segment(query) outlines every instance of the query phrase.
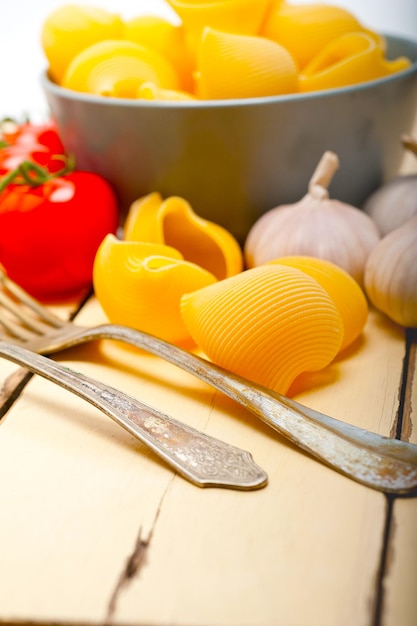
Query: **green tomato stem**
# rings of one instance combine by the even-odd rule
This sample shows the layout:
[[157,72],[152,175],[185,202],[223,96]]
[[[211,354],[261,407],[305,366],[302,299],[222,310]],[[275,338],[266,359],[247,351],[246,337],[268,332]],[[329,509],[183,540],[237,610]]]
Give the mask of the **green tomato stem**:
[[13,184],[28,185],[32,187],[36,187],[46,183],[54,179],[62,176],[71,172],[75,169],[75,161],[72,155],[63,157],[59,157],[64,159],[65,164],[63,168],[55,173],[51,173],[45,168],[29,160],[21,162],[18,167],[4,175],[0,180],[0,194],[4,191],[9,184]]

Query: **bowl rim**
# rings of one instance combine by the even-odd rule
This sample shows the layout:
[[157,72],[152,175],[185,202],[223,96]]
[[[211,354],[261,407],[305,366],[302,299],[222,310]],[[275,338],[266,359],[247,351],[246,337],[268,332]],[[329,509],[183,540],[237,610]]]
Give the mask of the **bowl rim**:
[[344,87],[301,93],[296,93],[271,96],[233,99],[174,101],[148,100],[98,96],[65,88],[53,82],[48,74],[48,70],[44,70],[40,77],[41,85],[45,93],[50,93],[65,99],[105,106],[112,106],[117,105],[128,108],[149,109],[202,109],[244,107],[252,105],[271,105],[281,103],[296,102],[335,97],[341,95],[366,91],[378,86],[395,82],[417,73],[417,40],[396,35],[382,34],[388,45],[393,44],[414,45],[416,49],[416,58],[408,68],[384,77]]

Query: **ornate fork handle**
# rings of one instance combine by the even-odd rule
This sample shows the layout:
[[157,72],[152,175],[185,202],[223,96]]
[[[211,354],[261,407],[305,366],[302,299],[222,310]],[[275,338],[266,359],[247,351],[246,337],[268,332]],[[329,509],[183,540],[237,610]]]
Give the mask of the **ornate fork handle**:
[[134,398],[122,392],[65,367],[43,356],[38,355],[23,348],[0,342],[0,355],[46,378],[87,401],[110,417],[150,448],[160,457],[183,476],[196,485],[226,487],[247,490],[263,487],[267,482],[267,476],[263,470],[255,464],[250,453],[211,437],[187,425],[181,423]]
[[308,408],[294,401],[254,384],[178,347],[142,332],[114,324],[104,324],[94,328],[80,330],[81,336],[72,338],[73,345],[90,339],[110,338],[133,345],[162,358],[201,379],[242,405],[275,430],[295,444],[334,469],[362,484],[377,490],[389,493],[417,494],[417,445],[385,437],[345,423]]

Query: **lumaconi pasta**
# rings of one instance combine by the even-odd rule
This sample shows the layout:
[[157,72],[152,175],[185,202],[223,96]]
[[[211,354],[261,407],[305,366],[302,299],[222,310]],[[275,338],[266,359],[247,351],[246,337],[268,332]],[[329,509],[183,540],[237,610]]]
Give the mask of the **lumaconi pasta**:
[[165,57],[175,68],[179,77],[181,91],[182,90],[193,92],[193,78],[192,74],[194,67],[193,59],[186,47],[183,24],[175,24],[166,19],[158,16],[148,15],[143,15],[126,21],[124,31],[124,36],[126,39],[155,50],[161,55]]
[[276,2],[269,13],[261,31],[261,35],[282,45],[291,53],[299,68],[301,70],[319,53],[324,46],[345,33],[362,31],[363,27],[359,22],[350,12],[343,8],[326,4],[311,3],[301,4],[292,4],[288,2]]
[[175,90],[179,88],[179,79],[172,65],[162,56],[154,50],[127,40],[106,40],[94,44],[82,51],[72,60],[67,69],[62,80],[62,85],[67,88],[82,92],[86,92],[98,95],[129,98],[136,98],[139,86],[144,82],[152,82],[161,87]]
[[336,306],[328,294],[315,279],[296,268],[277,264],[270,264],[247,270],[237,275],[183,296],[181,300],[181,312],[186,327],[196,343],[212,361],[255,382],[285,394],[294,380],[303,372],[320,370],[332,361],[339,351],[343,338],[343,323]]
[[123,22],[119,16],[97,9],[68,5],[51,13],[43,25],[42,40],[52,80],[68,88],[97,95],[136,99],[184,102],[265,97],[336,88],[368,81],[406,69],[411,64],[407,58],[401,58],[390,61],[386,60],[386,43],[383,36],[368,28],[346,9],[328,4],[315,3],[295,4],[281,0],[165,0],[176,13],[178,20],[167,20],[155,15],[138,16]]
[[166,0],[178,15],[182,22],[189,51],[194,56],[196,55],[204,28],[208,26],[223,32],[250,35],[258,35],[272,0],[201,0],[197,2],[192,0]]
[[207,27],[204,29],[197,59],[196,82],[196,93],[202,99],[229,99],[251,97],[262,97],[282,94],[295,93],[298,89],[298,73],[296,65],[290,53],[281,45],[261,37],[226,33]]
[[324,259],[305,256],[289,256],[279,258],[268,263],[290,266],[301,270],[316,280],[325,290],[331,298],[339,312],[343,323],[343,339],[339,351],[343,350],[352,344],[360,335],[365,327],[368,316],[368,306],[365,294],[357,282],[345,271],[340,267]]
[[407,58],[401,57],[393,61],[389,61],[384,58],[384,52],[380,42],[367,33],[359,33],[355,32],[343,35],[330,43],[322,49],[302,71],[299,78],[300,91],[304,92],[317,91],[321,89],[337,88],[380,78],[406,69],[411,64]]
[[183,343],[190,339],[189,334],[182,320],[180,312],[180,298],[184,294],[215,282],[216,278],[209,272],[195,264],[185,261],[177,250],[168,246],[152,243],[120,241],[113,235],[107,235],[96,253],[93,272],[94,290],[103,310],[111,322],[123,324],[139,330],[147,332],[174,343]]
[[192,101],[196,99],[195,97],[188,93],[180,90],[165,89],[157,86],[151,82],[144,82],[139,85],[137,92],[137,97],[141,99],[148,100],[171,101]]
[[240,272],[243,266],[243,256],[240,246],[231,233],[222,227],[197,215],[186,200],[178,196],[172,196],[164,200],[157,191],[137,200],[132,204],[126,219],[124,230],[124,239],[128,241],[145,241],[168,245],[179,250],[185,260],[196,263],[216,276],[219,280]]
[[[312,374],[329,365],[340,352],[352,344],[362,332],[367,321],[368,307],[364,293],[355,280],[341,268],[321,258],[302,256],[291,256],[274,259],[258,267],[243,271],[235,263],[241,260],[240,248],[224,229],[198,217],[183,198],[173,197],[163,200],[161,194],[154,192],[138,200],[133,206],[126,222],[124,240],[108,235],[101,244],[95,259],[93,277],[96,296],[110,321],[127,325],[155,335],[174,343],[194,343],[214,362],[249,379],[284,394],[296,392],[308,385]],[[230,242],[233,252],[228,259]],[[240,256],[235,257],[235,244]]]
[[77,54],[97,41],[122,38],[124,26],[120,16],[109,12],[103,9],[86,5],[70,4],[58,7],[49,14],[42,27],[41,36],[42,47],[49,64],[49,74],[55,82],[60,83],[69,64]]

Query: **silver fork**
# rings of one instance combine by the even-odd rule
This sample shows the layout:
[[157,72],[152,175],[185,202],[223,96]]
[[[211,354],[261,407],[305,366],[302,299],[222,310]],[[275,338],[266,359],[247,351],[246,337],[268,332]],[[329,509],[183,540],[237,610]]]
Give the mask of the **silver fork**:
[[152,450],[170,466],[190,482],[201,487],[224,487],[243,490],[257,489],[266,485],[268,478],[264,470],[255,464],[250,453],[212,437],[178,421],[133,397],[120,391],[61,365],[45,357],[18,346],[0,341],[0,355],[38,374],[80,397],[99,409],[136,437]]
[[255,384],[179,347],[150,335],[117,324],[103,324],[93,327],[83,327],[59,318],[30,296],[4,274],[0,272],[0,281],[3,286],[0,302],[9,314],[0,311],[0,321],[6,332],[8,342],[23,346],[39,354],[52,354],[81,343],[106,338],[127,343],[160,357],[197,377],[236,401],[294,444],[342,474],[366,486],[387,493],[417,495],[417,445],[385,437],[340,421],[299,404],[295,401]]
[[[87,401],[111,418],[151,449],[171,467],[189,481],[201,487],[221,487],[245,490],[257,489],[265,486],[268,481],[267,474],[254,461],[250,453],[208,435],[178,421],[133,397],[120,391],[61,365],[17,344],[16,335],[13,339],[7,335],[7,342],[1,341],[5,337],[0,332],[0,356],[46,378]],[[0,303],[16,311],[20,308],[0,291]],[[30,322],[40,330],[40,321],[34,319]],[[26,346],[30,347],[24,327],[19,332],[25,335]],[[0,325],[4,322],[3,313],[0,308]],[[41,309],[49,318],[48,311]],[[27,314],[22,311],[25,318]]]

